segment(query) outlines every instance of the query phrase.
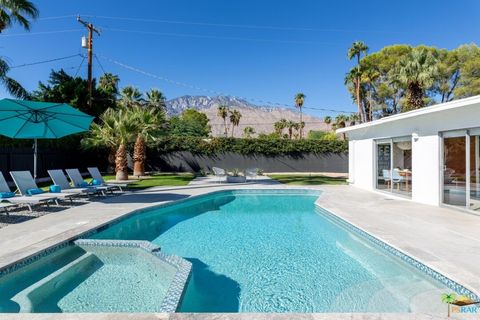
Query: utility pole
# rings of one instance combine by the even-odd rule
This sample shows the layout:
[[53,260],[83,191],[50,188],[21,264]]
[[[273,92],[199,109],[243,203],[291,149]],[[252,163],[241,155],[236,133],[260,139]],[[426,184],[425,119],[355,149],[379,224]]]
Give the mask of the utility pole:
[[77,15],[77,21],[87,28],[88,32],[87,46],[88,52],[88,81],[89,99],[88,103],[90,108],[92,108],[93,85],[92,65],[93,63],[93,35],[94,31],[98,36],[100,36],[100,32],[99,30],[95,28],[93,24],[82,20],[79,15],[78,17]]

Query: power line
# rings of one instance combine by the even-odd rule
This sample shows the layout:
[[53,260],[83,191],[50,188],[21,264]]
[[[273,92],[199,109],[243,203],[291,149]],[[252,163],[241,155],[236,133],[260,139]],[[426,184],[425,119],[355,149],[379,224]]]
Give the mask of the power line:
[[83,59],[82,59],[80,64],[77,69],[75,75],[76,78],[86,58],[85,54],[84,56],[83,54]]
[[[204,92],[215,95],[222,96],[228,95],[226,93],[214,90],[207,89],[197,86],[177,81],[164,77],[157,75],[123,63],[100,54],[99,56],[104,59],[125,69],[159,80],[172,84]],[[295,108],[290,105],[281,103],[256,99],[230,95],[231,96],[236,99],[240,99],[250,101],[264,105],[276,106],[280,107]],[[356,113],[351,111],[344,111],[332,109],[325,108],[311,107],[303,107],[303,109],[307,109],[321,111],[325,112],[340,113]]]
[[83,31],[83,29],[66,29],[64,30],[48,31],[32,32],[18,33],[6,34],[2,34],[2,38],[5,37],[9,37],[28,36],[32,36],[41,35],[52,34],[65,33],[74,32]]
[[27,63],[10,67],[11,69],[24,67],[29,66],[37,65],[47,63],[63,60],[68,59],[79,56],[83,56],[80,54],[73,54],[75,55],[71,55],[63,57],[46,60],[29,63]]
[[309,41],[283,40],[266,39],[258,38],[231,37],[227,36],[214,36],[193,34],[173,33],[168,33],[149,31],[142,31],[138,30],[124,29],[105,27],[102,27],[101,26],[102,30],[106,30],[115,32],[130,33],[150,35],[165,36],[178,37],[197,38],[206,39],[225,40],[244,41],[263,42],[276,43],[299,44],[312,44],[332,46],[333,45],[341,45],[337,43],[332,43]]
[[99,65],[103,73],[105,74],[106,72],[102,64],[101,63],[100,58],[99,60],[96,54],[94,54],[95,59]]
[[76,17],[76,15],[64,15],[62,16],[58,16],[44,17],[38,18],[36,19],[40,21],[43,20],[55,20],[69,18]]
[[323,32],[355,33],[367,33],[390,34],[409,34],[409,32],[403,31],[374,30],[343,29],[331,28],[321,28],[299,27],[286,27],[282,26],[260,25],[231,24],[212,23],[204,22],[185,21],[167,20],[158,19],[138,18],[106,16],[90,15],[83,15],[83,16],[95,19],[100,19],[124,21],[138,22],[159,23],[182,25],[207,26],[212,27],[244,28],[247,29],[263,29],[267,30],[290,31],[300,31]]

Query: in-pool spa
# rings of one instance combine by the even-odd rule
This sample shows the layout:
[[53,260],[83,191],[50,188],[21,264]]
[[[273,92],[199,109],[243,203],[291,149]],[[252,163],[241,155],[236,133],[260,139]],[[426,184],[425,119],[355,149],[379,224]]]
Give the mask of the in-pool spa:
[[[454,291],[465,294],[468,290],[434,272],[429,274],[407,259],[402,259],[376,241],[315,205],[319,192],[304,190],[245,190],[241,191],[224,191],[181,201],[171,205],[141,211],[90,234],[85,241],[98,242],[116,240],[141,241],[160,247],[162,254],[168,257],[175,255],[185,260],[182,276],[177,285],[171,285],[176,273],[170,266],[143,258],[129,264],[129,254],[116,253],[107,248],[92,250],[83,246],[61,253],[63,249],[32,264],[1,278],[0,285],[8,290],[1,290],[2,310],[13,312],[20,311],[18,301],[35,292],[30,298],[34,305],[27,311],[40,312],[125,312],[153,312],[161,310],[162,301],[175,300],[168,306],[180,312],[417,312],[444,313],[446,309],[440,298],[441,294]],[[92,266],[93,270],[85,269],[72,279],[60,268],[85,256],[85,251],[95,255],[101,264]],[[51,290],[47,283],[51,276],[69,280],[58,290]],[[21,284],[19,288],[12,288],[11,278]],[[21,269],[35,270],[33,274]]]

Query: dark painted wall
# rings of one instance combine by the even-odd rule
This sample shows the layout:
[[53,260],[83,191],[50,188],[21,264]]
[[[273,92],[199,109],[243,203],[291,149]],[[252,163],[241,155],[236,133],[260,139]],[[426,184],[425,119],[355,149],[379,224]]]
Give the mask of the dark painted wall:
[[155,170],[167,172],[196,172],[202,169],[210,169],[214,166],[227,169],[240,168],[238,169],[254,168],[258,168],[268,172],[329,172],[348,173],[348,153],[308,154],[289,156],[285,155],[279,156],[249,155],[243,155],[229,152],[212,156],[200,155],[194,155],[188,152],[177,152],[164,155],[156,154],[149,154],[148,165],[151,170]]
[[[98,166],[102,171],[106,169],[108,164],[106,155],[101,152],[92,152],[81,150],[67,150],[45,149],[39,148],[38,153],[37,171],[39,178],[48,177],[47,169],[54,169],[79,168],[83,173],[90,166]],[[33,148],[0,148],[0,169],[6,179],[11,180],[9,171],[24,170],[29,170],[33,173]]]

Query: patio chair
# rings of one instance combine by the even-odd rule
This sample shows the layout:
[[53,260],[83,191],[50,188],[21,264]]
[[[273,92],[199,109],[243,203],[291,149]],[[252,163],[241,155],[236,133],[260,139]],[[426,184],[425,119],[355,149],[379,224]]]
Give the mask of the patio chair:
[[245,176],[248,182],[249,179],[256,179],[258,175],[258,168],[247,168],[245,171]]
[[[45,193],[32,194],[30,191],[33,190],[40,190],[30,172],[31,171],[11,171],[10,173],[17,188],[21,195],[25,196],[34,197],[40,197],[45,195]],[[61,192],[57,193],[47,193],[46,195],[50,196],[54,195],[55,198],[62,200],[68,199],[73,204],[73,198],[81,194],[81,192]]]
[[106,196],[106,192],[113,192],[114,188],[113,187],[96,185],[97,186],[90,186],[83,178],[83,177],[78,169],[65,169],[65,170],[73,185],[78,188],[79,187],[90,187],[99,192],[103,195]]
[[[46,204],[48,207],[50,202],[58,204],[57,197],[51,194],[40,194],[36,196],[28,196],[16,195],[12,197],[2,199],[3,201],[7,201],[6,205],[10,204],[14,205],[18,205],[22,204],[27,206],[29,209],[29,211],[33,211],[32,208],[33,205]],[[11,192],[10,188],[4,177],[3,173],[0,171],[0,192],[4,193]]]
[[383,178],[385,185],[386,183],[387,187],[389,187],[391,182],[391,171],[386,169],[383,169],[382,172],[382,180]]
[[59,185],[61,188],[62,192],[69,193],[78,193],[85,194],[88,196],[92,194],[98,193],[98,192],[95,188],[89,187],[72,187],[64,173],[63,170],[58,169],[56,170],[49,170],[47,171],[55,185]]
[[398,169],[394,169],[392,172],[391,180],[394,185],[397,184],[397,187],[400,192],[400,185],[404,180],[405,178],[402,176],[400,174]]
[[212,170],[214,174],[217,178],[217,182],[220,183],[222,180],[225,181],[227,174],[225,170],[221,168],[216,167],[212,167]]
[[[101,184],[101,186],[108,186],[114,188],[118,188],[122,193],[123,191],[122,187],[123,188],[127,188],[129,183],[108,183],[104,180],[102,175],[97,167],[88,167],[90,168],[86,168],[93,179],[99,181]],[[133,184],[134,181],[129,182]]]

